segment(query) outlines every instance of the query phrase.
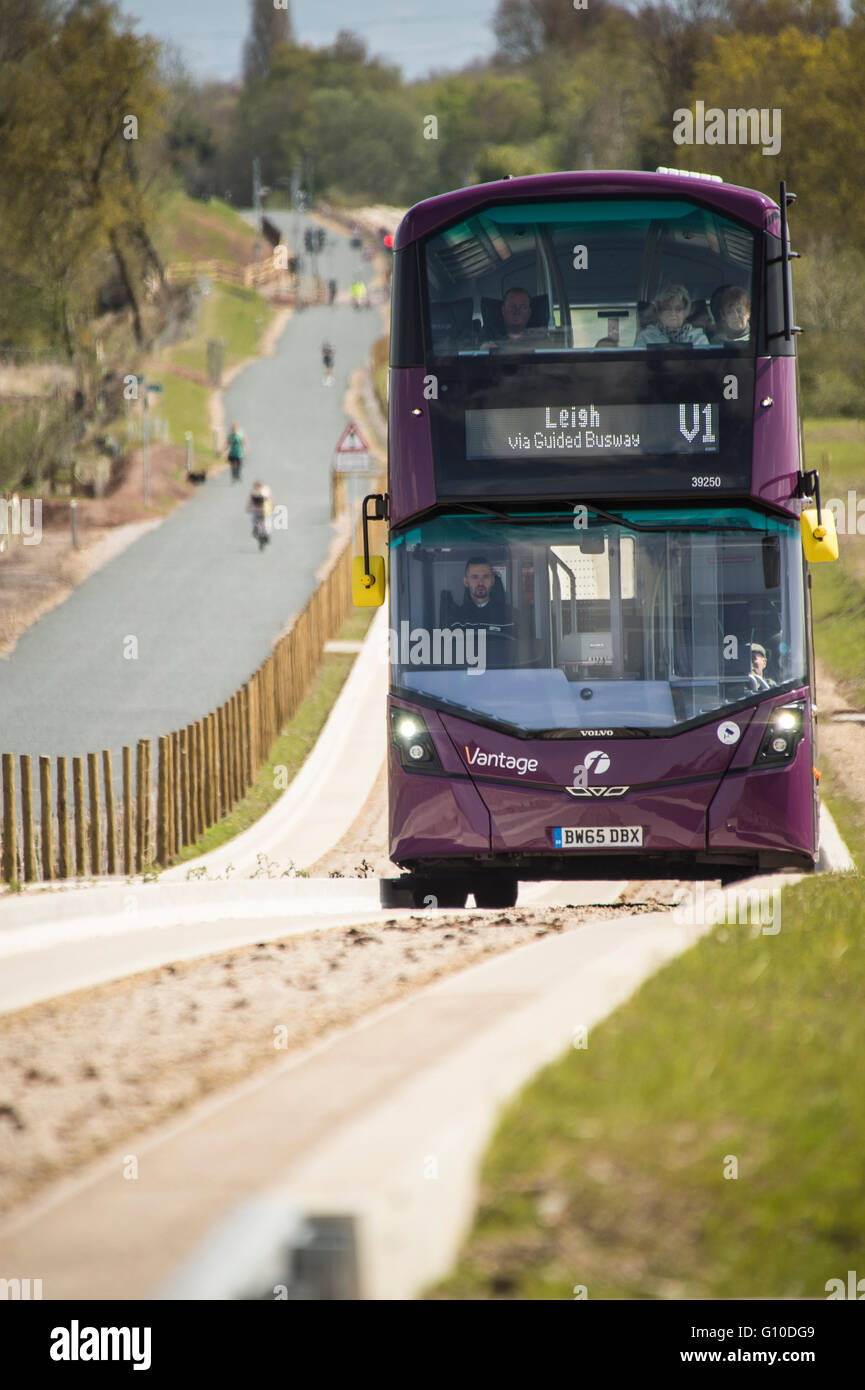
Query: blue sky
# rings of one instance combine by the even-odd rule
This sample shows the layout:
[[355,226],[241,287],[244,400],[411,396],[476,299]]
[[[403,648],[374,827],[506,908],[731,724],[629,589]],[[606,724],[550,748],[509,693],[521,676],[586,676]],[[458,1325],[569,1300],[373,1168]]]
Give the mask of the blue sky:
[[[472,60],[489,56],[495,47],[491,23],[497,7],[496,0],[439,0],[437,5],[425,0],[356,0],[290,0],[295,33],[300,42],[321,46],[330,43],[340,29],[351,29],[367,41],[370,52],[399,65],[407,79],[425,75],[429,70],[461,67]],[[240,75],[242,46],[249,27],[249,0],[119,0],[119,10],[130,18],[140,21],[136,29],[162,40],[171,40],[181,51],[194,77],[233,79]]]

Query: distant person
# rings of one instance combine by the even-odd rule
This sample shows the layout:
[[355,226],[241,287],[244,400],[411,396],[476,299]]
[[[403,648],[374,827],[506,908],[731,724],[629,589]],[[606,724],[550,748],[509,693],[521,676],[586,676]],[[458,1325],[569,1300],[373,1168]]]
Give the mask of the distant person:
[[246,509],[251,514],[253,523],[252,532],[254,538],[258,541],[260,550],[264,549],[269,542],[271,536],[273,504],[272,494],[268,485],[257,480],[253,485]]
[[751,655],[751,670],[749,674],[749,682],[754,691],[767,690],[775,686],[776,682],[765,675],[768,659],[765,647],[761,644],[752,642],[749,646]]
[[717,302],[717,323],[713,338],[716,343],[723,342],[734,344],[742,343],[750,339],[751,300],[747,292],[740,287],[726,287],[719,296]]
[[245,433],[237,423],[233,422],[230,427],[227,443],[227,456],[231,467],[232,481],[238,481],[242,474],[243,463],[247,444]]
[[684,285],[672,284],[663,287],[652,302],[657,321],[641,328],[635,340],[635,348],[658,345],[708,347],[710,342],[702,329],[685,322],[694,304]]
[[366,306],[367,302],[367,286],[361,278],[357,278],[351,287],[351,292],[355,310]]
[[328,301],[329,305],[334,305],[338,288],[336,279],[331,278],[328,282]]
[[323,381],[325,385],[332,385],[334,380],[333,373],[333,369],[335,357],[335,351],[329,341],[325,341],[322,345],[321,353],[324,374]]

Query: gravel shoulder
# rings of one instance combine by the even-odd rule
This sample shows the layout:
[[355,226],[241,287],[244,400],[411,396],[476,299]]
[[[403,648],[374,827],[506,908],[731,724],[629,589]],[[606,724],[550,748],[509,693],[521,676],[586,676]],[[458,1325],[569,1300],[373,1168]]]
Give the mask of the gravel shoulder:
[[[588,919],[621,917],[622,906],[606,906],[460,913],[452,919],[425,920],[421,915],[267,943],[166,967],[38,1005],[0,1019],[0,1211],[9,1211],[61,1176],[67,1179],[99,1154],[138,1135],[210,1093],[244,1079],[290,1050],[301,1048],[440,977],[553,932],[576,930]],[[652,899],[626,907],[629,912],[656,910],[664,903]]]
[[825,666],[819,660],[816,665],[816,683],[819,712],[819,742],[818,761],[827,760],[842,791],[854,801],[865,816],[865,725],[849,722],[833,722],[833,715],[854,710],[843,694],[841,683],[834,682]]

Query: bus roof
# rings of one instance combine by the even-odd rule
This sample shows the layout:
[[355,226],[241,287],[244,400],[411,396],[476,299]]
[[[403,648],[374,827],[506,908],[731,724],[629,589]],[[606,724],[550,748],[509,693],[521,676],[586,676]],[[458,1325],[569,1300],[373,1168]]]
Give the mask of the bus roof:
[[680,174],[663,174],[633,171],[570,171],[500,180],[461,189],[419,202],[407,212],[397,231],[394,246],[395,251],[480,207],[497,203],[527,201],[588,193],[603,197],[614,195],[649,195],[688,198],[728,213],[758,228],[780,234],[779,206],[769,197],[757,191],[695,177],[684,171]]

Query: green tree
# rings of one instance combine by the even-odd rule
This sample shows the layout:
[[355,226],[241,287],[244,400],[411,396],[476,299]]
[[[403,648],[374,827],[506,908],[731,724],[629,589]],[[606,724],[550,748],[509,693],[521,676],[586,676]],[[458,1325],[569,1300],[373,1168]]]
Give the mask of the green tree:
[[293,28],[288,0],[254,0],[250,0],[250,34],[245,43],[243,67],[244,79],[247,86],[266,77],[270,69],[275,49],[279,44],[293,42]]
[[825,38],[832,29],[840,26],[842,21],[841,13],[836,0],[728,0],[731,26],[743,33],[758,34],[778,34],[785,28],[794,27],[805,33]]
[[3,212],[5,258],[38,283],[53,286],[68,352],[75,353],[77,318],[90,309],[82,301],[93,281],[86,271],[107,253],[111,256],[128,295],[136,338],[143,341],[141,302],[145,275],[163,276],[148,228],[153,213],[135,146],[155,140],[160,131],[162,94],[156,79],[157,45],[118,26],[115,7],[96,0],[78,0],[53,32],[45,30],[19,63],[5,65],[4,139],[0,148],[0,182],[6,191]]
[[500,54],[517,62],[538,57],[542,53],[552,48],[579,49],[591,44],[596,29],[605,24],[614,13],[624,18],[628,24],[633,24],[633,19],[623,7],[606,0],[587,0],[584,8],[558,0],[500,0],[492,23]]

